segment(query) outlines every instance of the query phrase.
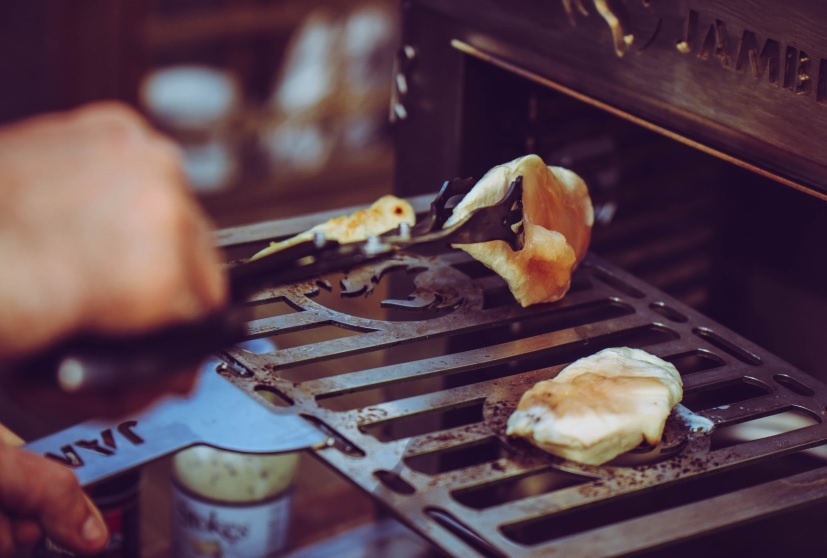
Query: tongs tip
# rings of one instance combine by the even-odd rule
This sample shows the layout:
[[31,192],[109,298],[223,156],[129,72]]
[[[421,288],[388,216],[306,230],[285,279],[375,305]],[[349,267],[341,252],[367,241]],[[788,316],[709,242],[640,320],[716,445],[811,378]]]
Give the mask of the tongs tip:
[[446,229],[445,234],[452,244],[471,244],[499,240],[506,242],[515,252],[523,247],[523,205],[522,201],[523,187],[523,176],[518,176],[510,185],[506,193],[501,200],[494,204],[476,208],[459,222]]

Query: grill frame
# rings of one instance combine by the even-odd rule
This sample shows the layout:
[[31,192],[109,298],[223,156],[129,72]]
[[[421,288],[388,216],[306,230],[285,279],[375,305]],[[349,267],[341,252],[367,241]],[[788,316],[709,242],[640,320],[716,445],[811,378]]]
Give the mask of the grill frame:
[[[575,290],[557,303],[522,309],[516,305],[480,310],[480,292],[502,288],[498,277],[467,278],[466,300],[455,311],[431,320],[390,322],[354,317],[318,305],[301,293],[314,289],[313,283],[263,289],[251,299],[257,303],[283,298],[304,311],[251,324],[251,338],[336,322],[364,331],[353,336],[258,356],[235,349],[225,355],[236,364],[221,373],[257,400],[262,385],[292,402],[291,409],[327,430],[339,443],[316,452],[316,456],[394,513],[397,517],[450,555],[539,556],[554,551],[570,556],[620,555],[660,546],[819,500],[827,495],[817,480],[827,478],[827,467],[660,512],[656,523],[669,529],[652,529],[652,519],[644,516],[573,534],[533,546],[521,545],[504,535],[501,528],[572,510],[683,483],[691,492],[693,482],[744,466],[778,458],[827,442],[827,428],[821,420],[827,401],[827,386],[729,330],[591,253],[575,276],[590,287]],[[441,377],[521,356],[554,352],[565,346],[596,352],[601,336],[619,335],[641,327],[674,332],[674,339],[643,347],[662,358],[700,350],[725,364],[684,376],[685,393],[699,393],[738,381],[767,387],[767,395],[728,406],[706,409],[700,413],[719,427],[795,408],[818,421],[810,427],[711,451],[709,435],[692,436],[677,457],[640,468],[583,467],[534,452],[503,438],[504,421],[523,391],[538,380],[550,377],[564,364],[432,392],[345,411],[332,410],[320,404],[326,397],[387,385],[417,377]],[[607,303],[620,305],[634,312],[594,323],[579,324],[478,349],[302,382],[278,375],[294,366],[385,348],[539,316],[547,317],[587,305]],[[544,470],[550,466],[591,479],[581,484],[480,510],[465,506],[452,497],[453,492]],[[484,421],[421,435],[382,442],[364,428],[441,407],[459,406],[484,399]],[[413,456],[491,440],[496,439],[507,452],[494,460],[433,475],[414,470],[405,460]],[[255,240],[273,232],[288,233],[283,222],[250,229],[243,227],[224,234],[222,243],[227,247]],[[376,471],[389,471],[403,479],[414,493],[399,493],[378,479]],[[463,253],[453,252],[425,259],[443,266],[468,261]],[[447,524],[431,510],[442,510],[460,521],[462,528]],[[291,222],[296,227],[321,220],[313,216]],[[420,212],[429,196],[413,200]],[[808,388],[790,388],[798,384],[775,379],[780,375]],[[463,528],[472,531],[472,536],[457,535]]]

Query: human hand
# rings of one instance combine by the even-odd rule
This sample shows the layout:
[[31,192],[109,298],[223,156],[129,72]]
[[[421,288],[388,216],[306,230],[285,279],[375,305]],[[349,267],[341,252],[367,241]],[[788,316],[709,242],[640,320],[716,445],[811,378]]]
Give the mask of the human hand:
[[76,478],[68,469],[46,458],[18,449],[22,440],[0,424],[0,558],[11,557],[33,545],[45,535],[62,546],[73,551],[88,554],[99,551],[106,544],[107,536],[106,527],[99,512],[80,488]]
[[[0,130],[0,291],[0,356],[7,360],[29,355],[73,333],[136,334],[178,322],[196,319],[223,305],[226,295],[226,281],[213,243],[208,222],[185,183],[176,146],[152,130],[141,117],[123,105],[102,103],[70,112],[31,119]],[[107,415],[124,407],[135,408],[116,396],[104,400]],[[140,401],[149,401],[163,386],[159,385],[131,391],[131,396],[142,391]],[[86,414],[95,413],[95,406],[83,401]],[[185,382],[174,380],[175,387],[191,386],[191,378]]]
[[0,355],[12,357],[32,352],[76,331],[122,334],[139,333],[173,323],[195,319],[220,306],[226,297],[226,282],[206,219],[184,181],[177,149],[172,143],[152,130],[138,114],[118,104],[102,103],[66,113],[44,116],[0,129],[0,263]]

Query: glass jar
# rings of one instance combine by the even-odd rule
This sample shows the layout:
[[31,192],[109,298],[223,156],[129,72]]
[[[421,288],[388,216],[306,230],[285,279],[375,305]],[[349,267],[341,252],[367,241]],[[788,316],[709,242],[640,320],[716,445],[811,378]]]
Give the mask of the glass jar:
[[276,556],[284,550],[287,544],[292,495],[291,488],[298,460],[298,453],[267,456],[243,454],[219,450],[205,446],[197,446],[179,453],[174,457],[173,475],[172,531],[173,555],[180,558],[226,557],[253,558]]
[[[196,446],[176,454],[173,461],[172,482],[172,555],[178,558],[255,558],[279,556],[287,546],[292,498],[292,485],[299,458],[299,453],[272,455],[254,455],[220,450],[207,446]],[[268,339],[255,339],[240,343],[237,347],[256,354],[262,354],[274,351],[277,347]],[[214,362],[203,365],[202,374],[214,374]]]

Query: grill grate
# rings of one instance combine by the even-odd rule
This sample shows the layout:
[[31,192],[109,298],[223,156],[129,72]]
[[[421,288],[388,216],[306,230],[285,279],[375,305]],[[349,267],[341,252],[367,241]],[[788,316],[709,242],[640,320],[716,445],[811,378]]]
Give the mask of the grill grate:
[[[251,395],[276,394],[277,399],[331,432],[337,443],[316,455],[398,515],[402,520],[450,555],[539,556],[555,552],[568,557],[621,555],[657,546],[827,497],[821,461],[813,459],[804,466],[786,464],[807,449],[827,442],[827,429],[822,422],[827,396],[827,387],[682,304],[592,255],[575,274],[572,291],[560,302],[523,309],[508,299],[502,279],[484,272],[462,252],[430,256],[406,255],[350,275],[349,292],[376,285],[376,278],[398,267],[417,272],[411,297],[382,302],[394,310],[419,308],[428,319],[380,320],[341,312],[319,303],[319,292],[336,289],[331,281],[262,289],[253,299],[256,304],[284,302],[293,312],[249,323],[250,337],[271,336],[278,345],[280,335],[326,326],[348,334],[259,355],[236,349],[224,355],[239,364],[222,372]],[[663,447],[650,451],[641,449],[602,467],[579,465],[553,457],[504,436],[505,423],[522,393],[537,381],[554,376],[564,365],[607,346],[639,347],[674,363],[683,375],[686,407],[716,424],[713,433],[691,433],[678,413],[669,419]],[[748,442],[727,438],[729,426],[780,413],[797,417],[802,427]],[[351,356],[390,350],[398,363],[364,367],[351,363],[328,375]],[[312,365],[326,366],[325,377],[313,372]],[[782,469],[763,467],[768,463],[783,464]],[[422,349],[429,342],[439,349]]]

